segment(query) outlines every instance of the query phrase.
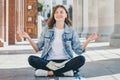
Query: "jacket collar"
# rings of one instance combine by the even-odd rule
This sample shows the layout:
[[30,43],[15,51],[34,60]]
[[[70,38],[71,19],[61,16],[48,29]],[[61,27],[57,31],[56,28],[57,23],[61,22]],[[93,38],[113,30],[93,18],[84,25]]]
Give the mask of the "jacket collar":
[[[68,26],[65,22],[64,25],[64,32],[67,33],[71,33],[70,26]],[[54,23],[53,28],[49,29],[49,31],[53,31],[54,33],[55,25]]]

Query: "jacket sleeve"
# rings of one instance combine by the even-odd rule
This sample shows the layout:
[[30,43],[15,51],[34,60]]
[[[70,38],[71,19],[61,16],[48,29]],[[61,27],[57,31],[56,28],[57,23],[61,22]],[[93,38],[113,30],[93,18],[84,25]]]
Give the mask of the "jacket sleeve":
[[76,31],[75,30],[74,28],[72,31],[73,36],[72,34],[72,43],[71,43],[73,51],[77,54],[79,55],[83,53],[84,52],[86,51],[81,49],[82,46],[78,35]]
[[37,43],[36,43],[38,47],[39,51],[43,50],[44,43],[45,41],[44,37],[46,28],[44,29],[43,30],[39,38]]

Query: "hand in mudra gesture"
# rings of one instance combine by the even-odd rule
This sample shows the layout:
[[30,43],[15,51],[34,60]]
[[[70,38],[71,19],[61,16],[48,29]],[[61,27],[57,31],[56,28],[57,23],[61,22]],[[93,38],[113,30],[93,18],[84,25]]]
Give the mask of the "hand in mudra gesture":
[[92,41],[97,39],[101,36],[99,36],[95,33],[94,33],[92,34],[88,37],[89,42],[90,41]]
[[16,33],[18,33],[20,37],[25,38],[29,38],[31,36],[27,35],[29,34],[23,31],[19,31]]

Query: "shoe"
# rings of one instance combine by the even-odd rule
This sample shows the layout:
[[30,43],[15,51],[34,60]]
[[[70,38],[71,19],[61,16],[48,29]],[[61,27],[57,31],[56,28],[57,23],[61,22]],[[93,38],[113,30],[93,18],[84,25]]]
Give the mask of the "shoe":
[[38,76],[48,76],[48,71],[40,69],[37,69],[35,72],[35,76],[37,77]]
[[62,74],[64,74],[64,76],[74,76],[74,74],[73,70],[71,70],[66,72]]

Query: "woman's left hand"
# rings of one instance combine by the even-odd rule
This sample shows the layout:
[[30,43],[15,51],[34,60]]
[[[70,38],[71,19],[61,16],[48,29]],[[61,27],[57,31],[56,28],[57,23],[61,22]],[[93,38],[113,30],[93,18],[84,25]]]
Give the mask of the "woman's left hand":
[[94,40],[98,39],[100,37],[95,33],[94,33],[90,35],[87,40],[91,41]]

